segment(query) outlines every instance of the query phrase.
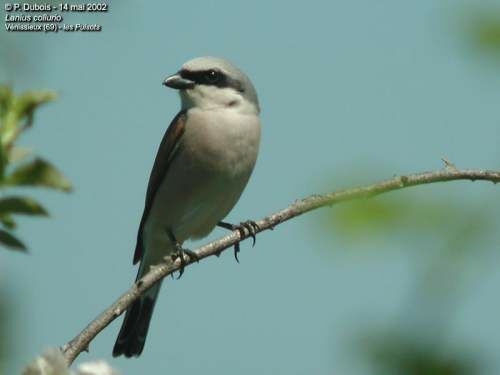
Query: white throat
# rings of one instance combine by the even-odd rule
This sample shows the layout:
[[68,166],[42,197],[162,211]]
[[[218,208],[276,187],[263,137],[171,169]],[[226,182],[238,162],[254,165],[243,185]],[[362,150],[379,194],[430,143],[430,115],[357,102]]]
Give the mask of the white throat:
[[202,110],[219,110],[224,109],[233,110],[243,114],[258,114],[258,110],[255,105],[244,97],[239,92],[232,88],[220,88],[215,86],[197,85],[193,89],[181,90],[180,93],[182,109],[187,109],[195,107]]

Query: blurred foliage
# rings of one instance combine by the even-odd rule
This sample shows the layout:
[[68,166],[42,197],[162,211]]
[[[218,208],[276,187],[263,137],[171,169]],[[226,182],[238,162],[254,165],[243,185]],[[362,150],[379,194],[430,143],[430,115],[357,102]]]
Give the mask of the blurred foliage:
[[496,6],[476,3],[478,4],[470,5],[462,9],[460,20],[460,28],[463,40],[469,48],[486,56],[493,57],[497,62],[500,57],[500,8],[497,4]]
[[365,336],[359,344],[374,365],[374,373],[387,375],[391,374],[420,375],[468,375],[477,374],[482,371],[481,364],[469,356],[467,351],[463,350],[456,350],[448,353],[443,345],[436,341],[417,341],[413,335],[404,335],[398,331],[389,333],[377,332],[370,336]]
[[119,375],[119,372],[113,368],[106,362],[102,360],[80,363],[74,371],[68,368],[65,358],[60,349],[55,347],[52,347],[48,349],[41,355],[32,360],[22,371],[22,375]]
[[[324,211],[321,223],[325,231],[335,231],[335,238],[342,240],[348,246],[359,248],[362,244],[372,244],[380,240],[385,241],[392,235],[417,236],[421,233],[425,233],[427,238],[438,237],[445,241],[448,234],[458,235],[457,242],[470,242],[492,227],[490,211],[479,208],[471,208],[456,204],[451,200],[433,197],[433,194],[420,195],[414,192],[402,191],[367,199],[352,201],[337,206],[333,209]],[[459,249],[465,250],[464,246],[450,246],[446,249],[457,254]]]
[[[356,339],[354,348],[355,354],[369,363],[370,373],[379,374],[426,374],[465,375],[483,373],[487,365],[487,358],[481,356],[474,347],[467,347],[450,339],[451,323],[465,295],[465,288],[490,266],[486,252],[497,246],[498,207],[495,200],[490,197],[479,198],[476,203],[467,202],[461,197],[450,194],[451,187],[447,185],[445,194],[436,186],[430,186],[408,189],[372,198],[339,204],[328,210],[323,210],[318,227],[334,242],[333,250],[338,252],[348,250],[359,255],[361,249],[375,250],[377,262],[385,255],[389,263],[392,256],[383,249],[398,249],[409,257],[414,265],[414,284],[396,313],[396,319],[392,316],[390,321],[381,326],[367,316],[367,325],[350,337]],[[354,176],[378,174],[379,178],[384,175],[383,169],[373,166],[368,173],[364,167]],[[347,176],[345,180],[353,180]]]
[[353,241],[359,240],[363,237],[384,234],[388,227],[399,226],[403,228],[418,228],[424,230],[440,225],[450,223],[462,210],[451,204],[441,201],[432,201],[428,199],[409,199],[400,195],[394,195],[381,196],[371,199],[359,200],[340,205],[329,212],[329,223],[338,231],[343,233]]
[[32,157],[30,149],[19,147],[16,143],[21,134],[32,127],[34,114],[39,106],[54,99],[56,95],[50,91],[27,91],[18,95],[14,94],[10,87],[5,85],[0,85],[0,222],[3,227],[0,231],[0,244],[7,248],[17,250],[26,250],[25,244],[13,234],[16,224],[13,215],[47,216],[48,212],[39,202],[26,196],[14,195],[6,195],[6,191],[18,187],[44,187],[67,192],[71,191],[71,183],[58,169],[49,162],[39,157]]
[[465,28],[469,39],[473,46],[487,52],[491,52],[500,55],[500,9],[485,9],[481,11],[472,13],[467,19]]
[[8,306],[7,301],[2,293],[0,300],[0,359],[0,375],[5,373],[4,365],[8,356],[8,342],[6,332],[6,327],[8,319],[8,315],[7,306]]

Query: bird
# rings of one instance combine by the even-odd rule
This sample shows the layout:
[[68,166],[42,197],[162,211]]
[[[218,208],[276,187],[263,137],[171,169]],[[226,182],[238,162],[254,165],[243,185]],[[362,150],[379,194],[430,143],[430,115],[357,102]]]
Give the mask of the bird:
[[[233,230],[248,231],[255,240],[255,222],[247,221],[234,225],[222,221],[238,201],[252,173],[258,156],[261,129],[259,100],[253,84],[244,72],[224,58],[205,56],[192,59],[184,63],[176,73],[167,77],[163,82],[166,87],[178,90],[182,107],[168,127],[159,146],[148,182],[144,208],[137,235],[133,264],[140,263],[136,280],[140,280],[151,268],[164,260],[166,256],[178,256],[183,263],[185,255],[196,259],[196,254],[181,247],[185,240],[204,238],[217,226]],[[154,308],[161,286],[160,281],[132,303],[127,310],[113,350],[113,356],[135,357],[142,353]],[[238,243],[235,247],[235,258],[239,249]]]

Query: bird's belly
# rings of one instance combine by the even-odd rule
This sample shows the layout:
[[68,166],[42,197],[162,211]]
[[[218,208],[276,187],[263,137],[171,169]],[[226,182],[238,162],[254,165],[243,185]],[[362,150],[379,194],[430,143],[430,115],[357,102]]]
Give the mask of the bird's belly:
[[212,171],[189,168],[181,171],[173,167],[169,173],[170,177],[165,179],[156,193],[155,201],[145,226],[146,244],[150,241],[155,244],[169,242],[169,230],[174,235],[176,240],[181,243],[190,238],[199,238],[208,234],[216,225],[232,208],[238,199],[246,183],[246,178],[230,179],[222,178]]
[[176,239],[181,243],[187,239],[204,237],[225,217],[237,202],[250,176],[256,159],[260,134],[258,124],[248,124],[248,129],[239,132],[226,128],[214,128],[221,123],[198,122],[206,128],[189,128],[189,121],[184,140],[171,164],[166,176],[157,190],[150,214],[145,224],[145,237],[146,245],[159,246],[169,242],[168,231],[172,231]]

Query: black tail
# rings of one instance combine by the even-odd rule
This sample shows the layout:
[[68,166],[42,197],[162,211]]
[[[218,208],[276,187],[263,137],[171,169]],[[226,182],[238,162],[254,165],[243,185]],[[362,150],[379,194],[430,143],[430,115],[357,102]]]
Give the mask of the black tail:
[[160,285],[156,285],[145,295],[137,300],[127,309],[123,323],[113,349],[113,358],[122,355],[126,357],[138,356],[142,353],[144,346],[149,326],[154,308]]

